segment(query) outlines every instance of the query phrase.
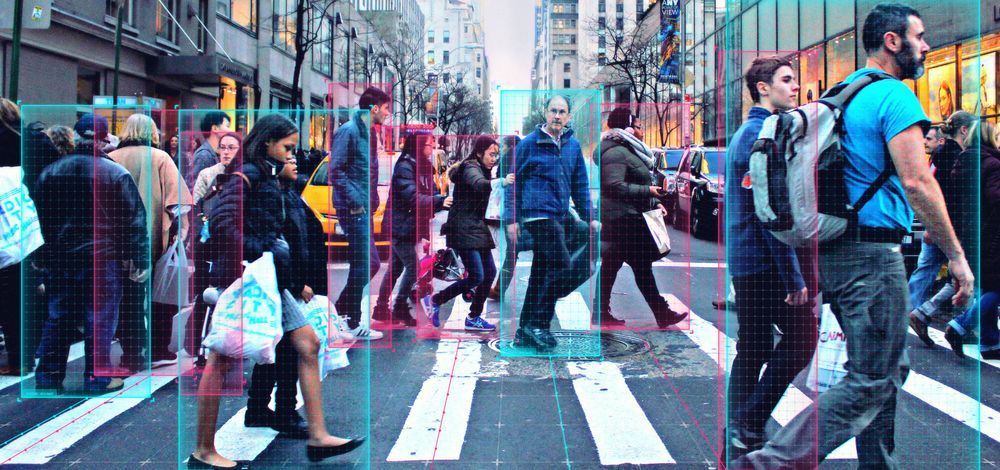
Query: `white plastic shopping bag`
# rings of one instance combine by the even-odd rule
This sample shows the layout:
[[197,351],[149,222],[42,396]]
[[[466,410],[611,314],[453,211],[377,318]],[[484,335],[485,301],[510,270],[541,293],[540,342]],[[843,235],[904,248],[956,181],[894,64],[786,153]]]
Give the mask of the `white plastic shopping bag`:
[[330,347],[330,343],[335,343],[339,341],[338,329],[339,319],[334,306],[326,296],[316,295],[307,303],[299,299],[299,305],[320,341],[319,360],[321,379],[334,370],[346,367],[350,364],[347,357],[347,348]]
[[179,238],[169,247],[155,264],[152,291],[152,301],[160,304],[183,306],[189,304],[188,289],[191,273],[189,269],[189,262],[186,256],[183,240]]
[[184,344],[187,323],[194,308],[194,303],[184,307],[173,317],[170,342],[168,346],[169,351],[176,354],[185,347]]
[[204,346],[217,353],[236,358],[250,358],[260,364],[275,363],[275,348],[283,335],[281,320],[281,299],[278,293],[276,277],[272,253],[266,251],[260,258],[246,267],[241,278],[236,281],[221,294],[212,315],[210,331],[204,340]]
[[847,359],[847,339],[828,304],[823,304],[821,312],[818,344],[815,359],[810,366],[810,370],[807,380],[807,386],[816,391],[822,393],[840,381],[847,373],[845,366]]
[[29,195],[27,187],[22,182],[21,167],[0,167],[0,268],[11,266],[23,260],[43,244],[43,239],[35,205]]
[[[502,184],[493,184],[489,198],[485,215],[485,220],[500,220],[502,197],[504,189]],[[501,178],[493,180],[497,182],[502,182]]]

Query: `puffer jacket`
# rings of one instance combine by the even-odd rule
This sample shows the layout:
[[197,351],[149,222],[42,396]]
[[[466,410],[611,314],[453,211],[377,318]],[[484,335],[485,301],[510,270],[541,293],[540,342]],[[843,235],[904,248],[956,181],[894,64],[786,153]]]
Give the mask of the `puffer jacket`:
[[45,244],[40,249],[40,259],[46,267],[58,269],[63,266],[85,267],[95,259],[133,261],[138,270],[149,268],[150,241],[147,230],[146,212],[136,185],[128,171],[101,153],[96,159],[92,144],[77,145],[75,153],[64,157],[48,165],[39,176],[36,190],[32,194],[37,210]]
[[409,155],[402,155],[397,161],[394,167],[389,198],[389,210],[392,217],[384,217],[382,221],[391,220],[391,227],[385,227],[383,222],[383,234],[389,232],[394,240],[405,242],[414,242],[419,238],[430,239],[429,228],[435,212],[442,210],[445,196],[438,194],[434,183],[432,162],[428,159],[418,164],[415,158]]
[[495,246],[490,232],[485,220],[485,215],[492,187],[487,171],[477,159],[465,159],[449,176],[455,185],[453,197],[453,204],[449,211],[447,222],[442,226],[441,233],[446,236],[447,246],[458,249],[491,249]]
[[601,173],[601,220],[610,223],[629,216],[638,216],[654,208],[659,202],[656,198],[652,197],[649,188],[653,183],[652,177],[644,162],[628,148],[614,139],[607,138],[601,141],[600,169]]
[[289,245],[291,264],[289,284],[291,293],[298,295],[306,284],[310,287],[316,295],[327,295],[328,281],[326,267],[328,259],[328,252],[325,244],[327,239],[321,224],[313,212],[296,190],[293,184],[288,184],[283,193],[287,215],[283,231],[283,235]]

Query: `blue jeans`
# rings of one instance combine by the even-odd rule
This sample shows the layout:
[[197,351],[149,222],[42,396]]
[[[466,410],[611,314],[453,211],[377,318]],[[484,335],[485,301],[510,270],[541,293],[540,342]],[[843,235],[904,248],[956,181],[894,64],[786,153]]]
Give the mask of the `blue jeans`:
[[40,361],[36,373],[36,383],[43,388],[52,388],[61,384],[65,376],[70,345],[73,337],[73,330],[82,322],[84,326],[85,351],[85,386],[102,387],[110,381],[110,377],[94,377],[95,369],[104,372],[111,370],[111,343],[117,327],[119,308],[123,292],[123,282],[129,282],[119,261],[101,260],[94,262],[92,270],[89,266],[76,270],[52,270],[47,277],[46,288],[48,296],[48,317],[45,323],[39,348]]
[[391,311],[398,314],[408,312],[407,299],[410,295],[416,281],[418,268],[416,250],[416,242],[408,240],[400,240],[394,238],[391,243],[392,251],[392,264],[391,269],[382,281],[376,305],[387,308],[389,300],[396,283],[400,286]]
[[365,294],[365,289],[368,283],[377,273],[380,267],[379,255],[372,235],[373,231],[369,216],[366,212],[355,215],[348,214],[339,216],[339,222],[345,233],[348,244],[348,261],[350,265],[348,279],[335,304],[339,314],[348,316],[348,325],[352,328],[357,327],[365,313],[361,311],[361,302]]
[[496,269],[490,249],[454,249],[461,259],[468,276],[453,283],[432,297],[434,303],[440,305],[463,293],[475,288],[469,316],[474,318],[481,315],[488,294],[496,275]]
[[[930,296],[930,291],[938,273],[947,259],[942,250],[933,244],[923,241],[916,268],[911,275],[908,283],[908,287],[910,292],[910,302],[913,307],[921,307]],[[925,322],[935,312],[922,311],[918,313]]]
[[964,336],[974,329],[980,322],[980,312],[982,312],[980,349],[984,351],[1000,349],[1000,332],[997,325],[998,319],[998,314],[997,310],[1000,305],[1000,293],[989,291],[983,293],[977,303],[961,314],[947,323],[960,334]]
[[774,469],[779,468],[813,468],[840,445],[855,437],[860,468],[896,469],[901,467],[893,454],[897,395],[909,372],[909,362],[905,351],[909,306],[905,269],[899,244],[862,242],[842,239],[820,246],[820,288],[841,325],[847,339],[848,361],[845,366],[847,374],[841,381],[819,396],[817,406],[810,406],[776,434],[761,450],[750,453],[735,462],[734,468]]

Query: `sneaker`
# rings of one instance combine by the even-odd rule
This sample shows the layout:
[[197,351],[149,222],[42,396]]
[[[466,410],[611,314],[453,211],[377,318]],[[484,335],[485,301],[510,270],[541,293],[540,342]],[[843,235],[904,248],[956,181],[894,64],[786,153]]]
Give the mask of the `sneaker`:
[[421,301],[425,314],[427,314],[429,319],[435,328],[440,326],[440,306],[434,303],[431,295],[426,295]]
[[364,341],[371,340],[377,340],[382,339],[384,335],[381,332],[367,328],[362,325],[360,325],[352,329],[345,333],[349,334],[352,340],[360,340]]
[[465,320],[465,330],[484,331],[493,331],[496,329],[496,325],[491,324],[481,317],[467,317]]

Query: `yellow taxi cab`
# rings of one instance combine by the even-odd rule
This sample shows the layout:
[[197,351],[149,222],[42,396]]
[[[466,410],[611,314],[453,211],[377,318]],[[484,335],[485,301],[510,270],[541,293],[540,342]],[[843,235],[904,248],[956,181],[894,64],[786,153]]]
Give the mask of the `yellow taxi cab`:
[[[339,225],[335,209],[332,204],[331,194],[332,188],[329,179],[329,157],[325,157],[310,176],[301,196],[312,210],[322,225],[324,232],[328,237],[327,245],[334,247],[344,247],[348,245],[343,230]],[[380,198],[380,205],[373,213],[374,236],[376,245],[381,251],[387,250],[390,244],[390,235],[382,232],[382,221],[388,199],[389,177],[394,160],[394,153],[387,153],[379,157],[379,175],[377,188]]]

